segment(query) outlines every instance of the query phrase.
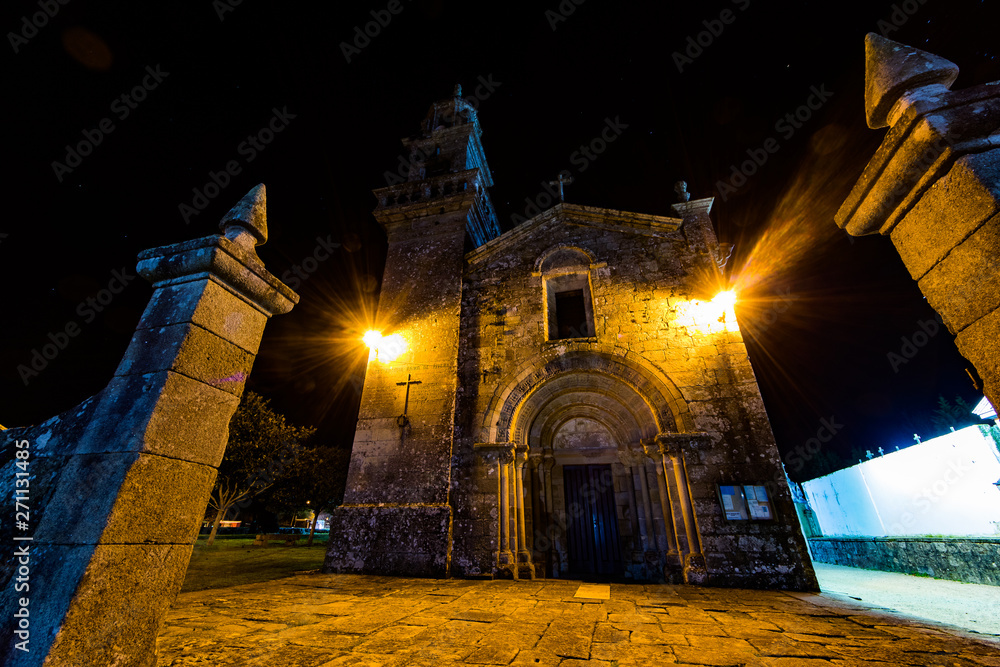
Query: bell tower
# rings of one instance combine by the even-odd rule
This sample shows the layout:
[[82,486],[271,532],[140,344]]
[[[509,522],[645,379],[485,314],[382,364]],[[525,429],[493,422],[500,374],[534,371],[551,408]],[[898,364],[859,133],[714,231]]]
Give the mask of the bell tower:
[[474,106],[462,98],[458,85],[451,97],[432,103],[418,133],[401,141],[408,152],[405,168],[406,179],[373,191],[378,201],[374,216],[387,233],[388,247],[377,319],[385,344],[375,344],[369,358],[343,505],[333,513],[330,545],[324,565],[325,572],[388,573],[416,576],[447,576],[450,568],[452,512],[450,502],[451,470],[457,390],[461,295],[465,253],[500,235],[499,225],[487,189],[493,184],[480,139],[482,133]]

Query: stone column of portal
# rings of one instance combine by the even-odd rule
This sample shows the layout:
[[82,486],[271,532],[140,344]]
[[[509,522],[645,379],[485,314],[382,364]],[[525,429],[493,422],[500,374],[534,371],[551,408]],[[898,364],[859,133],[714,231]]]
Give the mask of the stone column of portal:
[[706,434],[673,433],[657,435],[655,442],[660,453],[665,471],[672,468],[678,492],[678,502],[681,512],[688,550],[683,556],[683,578],[686,583],[695,584],[703,584],[707,581],[708,573],[696,519],[684,457],[683,446],[704,440],[711,441]]
[[528,459],[528,448],[525,444],[517,447],[514,466],[515,466],[517,522],[518,547],[517,556],[519,579],[534,579],[534,569],[526,538],[524,496],[523,480],[526,463]]
[[518,522],[516,476],[516,452],[514,456],[507,466],[508,493],[509,513],[509,549],[514,558],[515,564],[518,552]]
[[480,547],[483,551],[489,550],[492,569],[489,573],[494,576],[509,576],[509,570],[512,560],[508,547],[509,512],[505,512],[507,483],[504,472],[506,468],[504,461],[508,456],[512,456],[513,446],[507,443],[475,443],[474,448],[478,461],[476,475],[478,492],[481,496],[481,505],[484,515],[479,519],[486,523],[486,533]]
[[664,457],[656,443],[644,442],[643,450],[648,458],[652,459],[657,479],[661,510],[664,520],[664,543],[662,547],[666,557],[667,580],[671,583],[679,583],[683,567],[680,544],[676,530],[675,521],[673,514],[673,501],[670,495],[666,476],[667,470]]
[[512,550],[513,545],[511,531],[510,508],[510,466],[513,461],[514,455],[513,447],[503,449],[499,452],[498,463],[500,474],[500,523],[501,527],[500,556],[499,562],[502,570],[509,570],[512,576],[516,575],[515,560],[516,547]]
[[664,458],[658,445],[654,443],[644,443],[643,449],[647,457],[653,461],[658,487],[661,509],[664,520],[665,541],[662,548],[670,554],[677,554],[679,550],[679,544],[675,529],[672,509],[673,505],[666,477],[667,470],[664,464]]
[[[19,651],[5,641],[0,649],[4,665],[113,665],[151,667],[156,663],[155,641],[164,617],[181,587],[212,486],[227,443],[229,422],[238,404],[269,316],[289,311],[299,297],[265,269],[254,248],[267,239],[265,190],[259,184],[222,219],[223,236],[211,236],[141,252],[137,272],[154,285],[152,295],[114,377],[102,391],[72,409],[37,426],[11,429],[0,435],[0,449],[13,453],[12,441],[25,442],[30,452],[31,540],[18,543],[30,552],[30,627],[30,652]],[[13,583],[0,574],[5,595],[0,596],[0,623],[13,631],[17,598]],[[12,498],[15,475],[0,478],[0,496]],[[0,567],[9,576],[13,568]]]
[[[983,391],[994,406],[1000,405],[1000,291],[997,286],[1000,281],[1000,80],[958,91],[949,91],[958,74],[958,67],[944,58],[871,34],[866,37],[866,117],[870,128],[890,127],[879,148],[837,214],[836,223],[854,237],[877,233],[889,236],[912,277],[951,333],[960,352],[973,363],[984,385]],[[937,321],[930,319],[914,323],[909,336],[931,338],[941,329]],[[888,359],[895,368],[907,363],[910,355],[899,351],[889,353]]]

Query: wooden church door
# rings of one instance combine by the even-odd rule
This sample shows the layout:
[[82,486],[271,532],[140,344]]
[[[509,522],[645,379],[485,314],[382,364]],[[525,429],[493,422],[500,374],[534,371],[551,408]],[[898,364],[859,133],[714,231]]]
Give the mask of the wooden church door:
[[612,469],[610,465],[568,465],[563,467],[564,486],[566,499],[568,566],[570,573],[610,575],[621,574],[623,570],[618,533]]

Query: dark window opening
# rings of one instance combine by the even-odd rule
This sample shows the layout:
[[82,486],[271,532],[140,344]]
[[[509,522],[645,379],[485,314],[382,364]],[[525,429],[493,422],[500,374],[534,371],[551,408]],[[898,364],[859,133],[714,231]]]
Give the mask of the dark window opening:
[[555,294],[556,322],[556,335],[550,339],[580,338],[589,336],[583,289],[571,290],[573,291],[559,292]]

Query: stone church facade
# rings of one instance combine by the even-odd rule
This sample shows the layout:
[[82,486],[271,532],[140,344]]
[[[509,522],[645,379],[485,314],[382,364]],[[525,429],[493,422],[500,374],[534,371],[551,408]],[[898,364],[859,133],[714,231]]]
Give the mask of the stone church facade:
[[488,191],[492,181],[480,141],[481,131],[475,109],[459,95],[433,103],[419,133],[403,141],[411,157],[408,180],[376,191],[376,218],[386,231],[389,245],[378,314],[378,326],[406,342],[402,354],[394,359],[375,349],[368,363],[344,504],[334,512],[324,571],[458,577],[600,577],[744,587],[816,590],[816,581],[761,398],[732,307],[719,306],[702,290],[721,281],[719,246],[709,218],[712,198],[679,202],[664,217],[560,203],[501,235]]

